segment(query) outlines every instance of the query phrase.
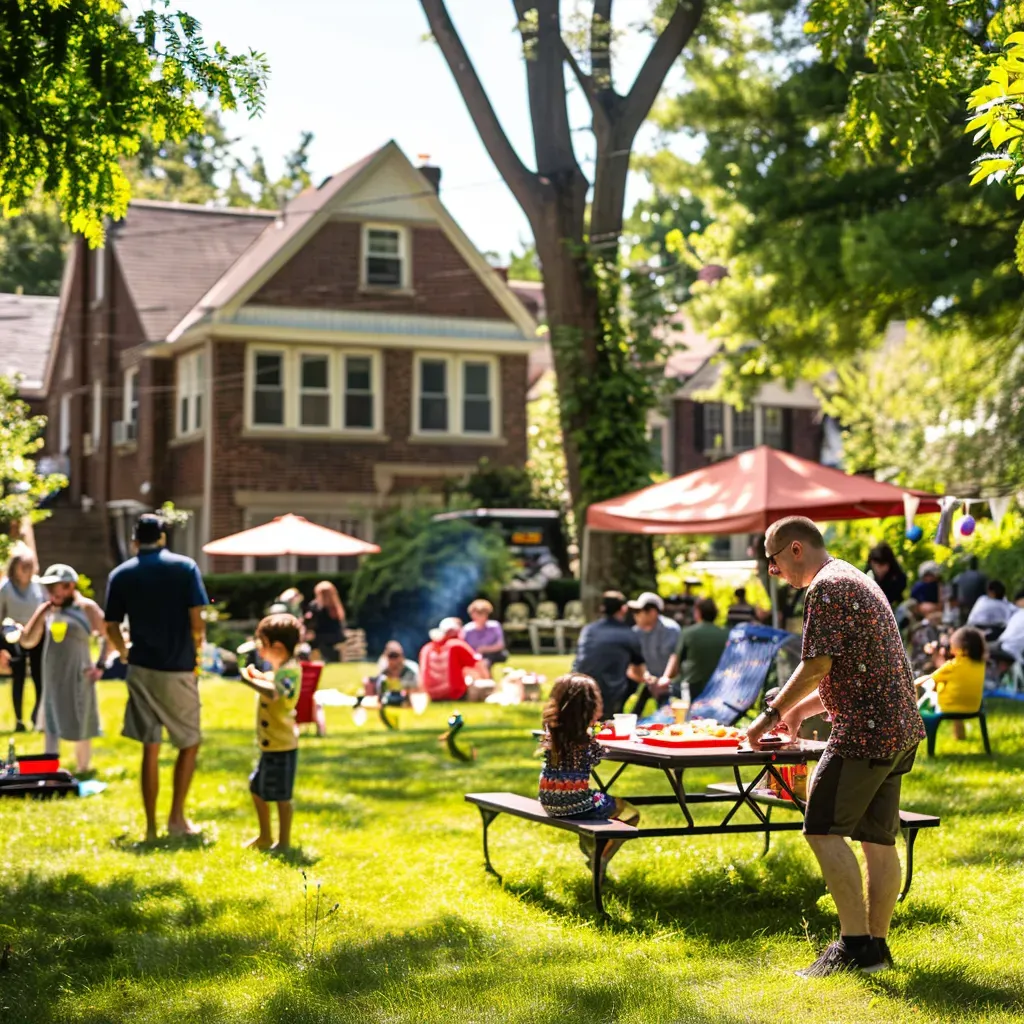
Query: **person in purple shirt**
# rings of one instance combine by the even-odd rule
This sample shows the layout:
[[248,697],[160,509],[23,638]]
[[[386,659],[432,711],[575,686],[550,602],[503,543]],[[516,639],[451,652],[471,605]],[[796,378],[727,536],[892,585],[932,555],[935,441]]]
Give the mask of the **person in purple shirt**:
[[502,624],[490,618],[493,611],[493,605],[485,599],[477,599],[468,606],[468,613],[472,623],[463,630],[463,637],[467,644],[483,657],[489,666],[498,663],[507,661],[508,655]]

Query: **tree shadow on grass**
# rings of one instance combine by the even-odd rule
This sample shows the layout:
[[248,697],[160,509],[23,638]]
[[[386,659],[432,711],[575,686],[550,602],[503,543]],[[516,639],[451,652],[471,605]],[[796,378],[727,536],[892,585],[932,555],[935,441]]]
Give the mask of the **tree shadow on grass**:
[[573,943],[532,945],[515,950],[516,977],[509,977],[508,938],[497,929],[491,931],[451,913],[405,931],[337,944],[311,962],[301,981],[309,986],[302,991],[294,982],[282,987],[264,1006],[267,1024],[295,1024],[324,1019],[312,1012],[332,1005],[345,1010],[351,1020],[379,1019],[385,1008],[390,1021],[458,1020],[461,1012],[475,1006],[479,1012],[472,1019],[523,1021],[546,1020],[595,1024],[617,1021],[628,1007],[635,1007],[638,986],[660,1011],[651,1021],[686,1021],[695,1024],[739,1024],[740,1018],[719,1013],[701,1004],[654,962],[636,961],[628,976],[612,965],[604,975],[579,976],[579,951]]
[[241,974],[248,970],[247,958],[261,953],[286,952],[278,941],[257,930],[240,930],[266,913],[264,899],[203,900],[176,879],[143,884],[128,874],[96,883],[73,871],[44,878],[31,873],[5,891],[0,939],[13,947],[7,970],[0,972],[0,998],[11,1022],[54,1020],[57,1003],[98,986],[131,988],[146,980],[195,979]]
[[1009,1009],[1017,1011],[1024,1010],[1024,982],[1019,975],[1014,985],[1012,980],[986,977],[976,961],[961,960],[938,967],[899,963],[903,970],[878,975],[878,985],[891,996],[907,1000],[915,1004],[928,1006],[941,1013],[955,1006],[960,1014],[970,1010],[981,1013]]

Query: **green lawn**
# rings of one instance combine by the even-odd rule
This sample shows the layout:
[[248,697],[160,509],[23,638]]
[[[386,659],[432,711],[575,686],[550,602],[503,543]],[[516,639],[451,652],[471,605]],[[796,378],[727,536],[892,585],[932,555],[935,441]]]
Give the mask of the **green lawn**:
[[[96,768],[109,787],[100,797],[49,802],[0,801],[1,947],[10,943],[9,959],[0,968],[0,1022],[123,1022],[395,1022],[767,1022],[1021,1021],[1024,1010],[1024,972],[1020,955],[1024,925],[1024,705],[994,704],[989,719],[997,759],[984,759],[973,725],[963,746],[943,732],[937,761],[922,760],[905,787],[904,806],[943,815],[943,826],[918,838],[915,888],[897,914],[892,946],[900,968],[868,980],[851,977],[804,983],[791,974],[838,930],[834,910],[800,836],[778,835],[764,860],[759,836],[628,843],[613,865],[605,902],[615,922],[604,928],[592,917],[587,876],[574,837],[525,823],[501,820],[492,828],[492,855],[505,887],[483,872],[478,812],[461,799],[470,790],[534,791],[538,767],[527,730],[538,723],[538,707],[465,706],[465,741],[480,752],[475,764],[454,762],[437,742],[448,712],[436,706],[421,720],[404,713],[402,730],[387,734],[374,717],[360,730],[343,709],[330,709],[328,738],[301,740],[295,835],[301,849],[288,860],[241,849],[255,828],[245,780],[253,760],[253,694],[239,684],[208,682],[203,686],[206,739],[193,792],[192,816],[206,827],[203,843],[139,845],[144,823],[137,794],[137,746],[119,738],[124,685],[100,683],[106,737],[97,746]],[[12,725],[8,687],[0,687],[0,743]],[[351,686],[360,672],[346,665],[326,685]],[[314,949],[311,919],[319,882],[322,910]],[[539,658],[550,679],[565,661]],[[668,820],[670,809],[651,809],[646,820]],[[30,752],[42,749],[33,735],[23,745]]]

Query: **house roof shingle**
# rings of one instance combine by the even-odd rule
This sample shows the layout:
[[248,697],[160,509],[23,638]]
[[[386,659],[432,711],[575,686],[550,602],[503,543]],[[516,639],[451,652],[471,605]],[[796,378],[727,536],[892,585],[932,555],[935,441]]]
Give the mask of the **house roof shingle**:
[[138,313],[145,336],[138,341],[161,341],[189,312],[216,281],[222,277],[273,221],[276,212],[261,210],[236,210],[145,200],[133,200],[125,219],[113,226],[110,234],[120,269]]
[[26,393],[42,391],[59,305],[58,297],[0,293],[0,374],[8,376],[18,373],[24,376],[20,389]]

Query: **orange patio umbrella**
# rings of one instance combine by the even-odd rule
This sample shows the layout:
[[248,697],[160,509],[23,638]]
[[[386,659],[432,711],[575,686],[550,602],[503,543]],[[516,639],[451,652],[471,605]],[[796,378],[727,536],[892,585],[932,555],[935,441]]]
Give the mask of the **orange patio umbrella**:
[[929,494],[846,473],[764,445],[715,464],[626,495],[589,506],[586,523],[592,530],[640,534],[703,534],[764,533],[773,521],[788,515],[802,515],[819,522],[904,515],[904,495],[919,498],[918,513],[939,512],[939,499]]
[[287,555],[306,556],[355,556],[378,553],[381,549],[376,545],[311,522],[298,515],[286,514],[262,525],[210,542],[203,546],[203,551],[208,555],[240,557],[267,557]]

